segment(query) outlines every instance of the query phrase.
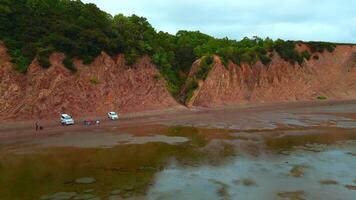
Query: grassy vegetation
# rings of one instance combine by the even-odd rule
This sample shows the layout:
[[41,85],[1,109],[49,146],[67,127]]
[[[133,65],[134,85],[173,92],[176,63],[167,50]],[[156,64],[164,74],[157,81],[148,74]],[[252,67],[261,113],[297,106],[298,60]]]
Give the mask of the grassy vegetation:
[[92,76],[89,80],[92,84],[96,85],[100,84],[100,82],[97,78],[93,77]]
[[308,51],[306,50],[302,52],[301,55],[304,59],[309,60],[310,60],[311,56],[311,53]]
[[179,100],[183,103],[187,103],[193,96],[196,89],[198,89],[199,85],[198,81],[201,80],[205,80],[213,66],[214,62],[214,56],[210,55],[202,57],[202,58],[200,62],[200,66],[199,66],[197,71],[194,76],[189,79],[186,85],[186,87],[183,94],[180,95],[182,95]]
[[203,80],[205,80],[207,76],[211,69],[214,62],[214,57],[211,55],[207,56],[204,56],[201,61],[200,66],[197,72],[196,77],[197,78]]
[[198,89],[199,85],[197,80],[194,77],[189,83],[186,89],[186,91],[184,99],[183,103],[184,102],[186,102],[190,100],[193,96],[196,89]]
[[318,96],[317,99],[320,100],[327,100],[327,97],[323,96]]

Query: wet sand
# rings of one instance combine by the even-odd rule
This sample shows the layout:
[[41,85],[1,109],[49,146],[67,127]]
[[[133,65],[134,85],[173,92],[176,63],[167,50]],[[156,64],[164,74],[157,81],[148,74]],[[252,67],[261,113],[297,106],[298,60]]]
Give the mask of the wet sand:
[[[99,119],[101,122],[100,126],[85,127],[82,122],[84,118],[75,119],[77,125],[65,127],[60,125],[58,119],[40,121],[40,125],[44,127],[43,131],[35,131],[35,121],[6,121],[0,122],[0,141],[34,136],[59,134],[67,132],[71,132],[103,129],[119,127],[121,128],[156,124],[171,125],[178,125],[199,127],[220,128],[237,129],[241,130],[252,129],[274,129],[283,126],[302,126],[314,122],[318,126],[320,121],[332,123],[332,119],[336,119],[345,117],[353,119],[356,119],[356,100],[347,100],[343,101],[327,101],[305,102],[280,103],[268,104],[258,104],[222,107],[216,108],[197,108],[155,111],[123,115],[119,121],[111,121],[106,118],[98,116],[89,119]],[[355,126],[355,123],[345,118],[338,126]]]
[[[146,116],[132,117],[127,116],[117,122],[105,121],[99,126],[85,127],[78,125],[67,127],[58,126],[55,122],[46,122],[45,130],[36,135],[31,126],[31,122],[23,122],[19,127],[9,122],[0,127],[0,199],[123,199],[268,199],[332,199],[354,200],[356,196],[356,117],[356,101],[344,101],[340,102],[315,102],[246,106],[210,109],[202,109],[161,112]],[[82,180],[90,182],[81,184]]]

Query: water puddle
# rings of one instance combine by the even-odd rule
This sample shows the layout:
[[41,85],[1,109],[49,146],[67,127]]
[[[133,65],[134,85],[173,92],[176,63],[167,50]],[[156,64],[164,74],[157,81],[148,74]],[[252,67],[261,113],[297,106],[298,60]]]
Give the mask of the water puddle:
[[69,147],[92,148],[107,148],[119,145],[138,144],[143,144],[153,142],[160,142],[170,144],[174,144],[183,143],[188,141],[188,139],[184,137],[174,136],[159,135],[143,136],[136,136],[128,134],[117,134],[104,132],[102,133],[93,132],[95,133],[69,133],[37,139],[28,142],[32,144],[37,144],[43,147]]

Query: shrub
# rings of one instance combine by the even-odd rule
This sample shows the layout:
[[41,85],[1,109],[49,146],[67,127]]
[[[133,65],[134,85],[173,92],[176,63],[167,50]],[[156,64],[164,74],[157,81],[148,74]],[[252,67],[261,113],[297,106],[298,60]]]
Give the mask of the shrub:
[[304,59],[310,60],[311,56],[311,54],[309,53],[310,52],[306,50],[302,52],[301,55]]
[[40,56],[40,54],[37,58],[38,63],[39,61],[40,66],[44,68],[48,68],[50,67],[50,63],[49,58],[45,56]]
[[157,74],[153,76],[153,78],[156,82],[157,81],[161,79],[161,76]]
[[336,46],[335,44],[327,42],[308,42],[307,44],[311,50],[311,52],[315,53],[316,52],[323,53],[326,49],[329,52],[333,52]]
[[197,80],[196,79],[192,79],[187,87],[186,91],[185,102],[189,101],[193,96],[194,94],[194,92],[197,88],[198,90],[199,85]]
[[160,74],[166,81],[167,87],[171,94],[178,99],[178,95],[180,91],[182,85],[185,80],[181,80],[183,79],[179,76],[179,71],[171,65],[169,61],[170,57],[169,54],[165,53],[157,53],[152,56],[152,58],[153,62],[157,65],[160,72]]
[[320,100],[327,100],[327,97],[323,96],[318,96],[317,99]]
[[[15,64],[14,67],[15,70],[21,73],[26,73],[27,71],[27,69],[30,63],[30,60],[27,60],[29,59],[21,55],[17,55],[18,56],[12,56],[12,60],[14,63]],[[14,53],[16,54],[16,52],[12,52]]]
[[318,96],[317,99],[320,100],[327,100],[328,98],[324,96]]
[[302,64],[303,60],[303,58],[298,52],[295,48],[296,47],[296,43],[293,41],[284,41],[279,39],[279,40],[276,41],[274,47],[278,54],[286,61],[291,62],[289,63],[294,64],[297,62],[299,65]]
[[77,70],[73,63],[73,60],[69,57],[67,55],[63,61],[64,66],[68,69],[73,72],[77,72]]
[[89,80],[92,84],[96,85],[100,84],[100,82],[97,78],[93,77],[92,76]]
[[212,65],[214,62],[214,56],[210,55],[206,56],[205,56],[203,60],[204,65]]
[[260,46],[258,46],[254,49],[255,51],[256,52],[261,55],[263,55],[267,54],[267,50],[264,48]]
[[229,67],[228,66],[228,62],[225,58],[221,57],[220,58],[220,59],[225,68]]
[[211,56],[206,56],[201,60],[200,67],[196,75],[197,78],[200,79],[205,80],[211,69],[213,64],[214,60],[213,56],[209,55]]
[[52,54],[53,50],[54,49],[50,48],[45,49],[41,48],[38,50],[37,59],[37,60],[41,66],[41,67],[45,68],[49,68],[50,66],[49,56]]
[[261,61],[264,65],[266,65],[270,64],[272,60],[271,57],[264,55],[260,55],[259,57]]

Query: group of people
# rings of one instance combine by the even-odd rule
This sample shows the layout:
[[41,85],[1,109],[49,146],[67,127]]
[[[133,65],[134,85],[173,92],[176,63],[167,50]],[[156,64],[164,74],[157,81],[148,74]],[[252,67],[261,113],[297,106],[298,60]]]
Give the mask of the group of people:
[[39,123],[37,120],[35,123],[35,127],[36,131],[39,131],[43,130],[43,127],[39,125]]
[[98,120],[84,120],[84,124],[85,126],[96,125],[100,125],[100,121]]

